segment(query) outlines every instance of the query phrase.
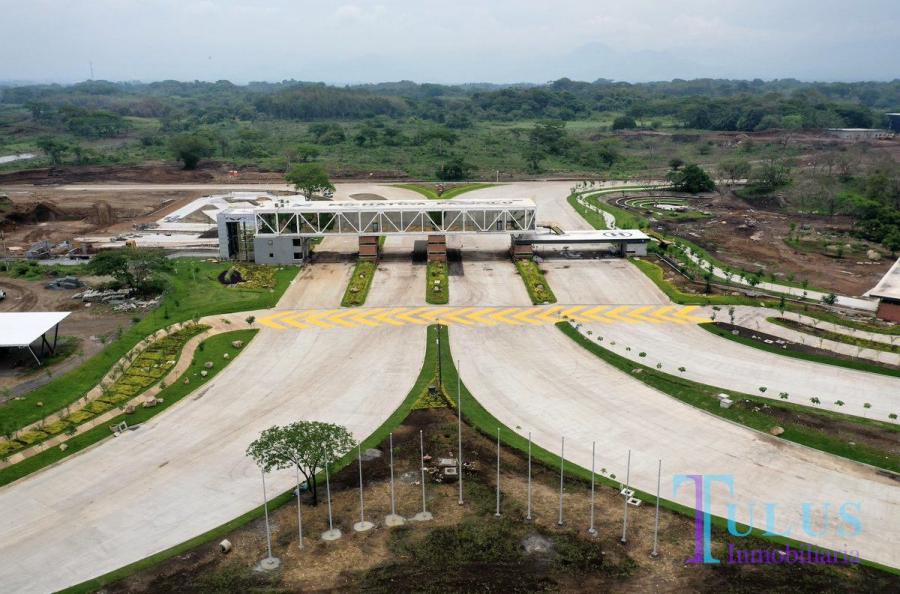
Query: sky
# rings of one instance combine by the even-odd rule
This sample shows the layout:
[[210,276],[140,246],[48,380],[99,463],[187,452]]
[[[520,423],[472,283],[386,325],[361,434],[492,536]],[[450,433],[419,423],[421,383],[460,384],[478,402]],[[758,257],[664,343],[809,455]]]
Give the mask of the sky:
[[885,80],[900,78],[900,0],[478,0],[309,1],[305,0],[0,0],[0,81],[75,82],[92,78],[121,81],[185,80],[278,81],[288,79],[349,83],[409,80],[444,83],[479,82],[544,82],[564,77],[589,81],[602,78],[637,82],[701,77],[759,79],[789,78],[828,81]]

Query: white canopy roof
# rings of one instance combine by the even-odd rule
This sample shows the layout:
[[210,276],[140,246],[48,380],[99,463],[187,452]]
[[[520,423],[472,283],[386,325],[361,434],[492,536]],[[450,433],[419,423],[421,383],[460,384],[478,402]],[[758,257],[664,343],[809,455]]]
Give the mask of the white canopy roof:
[[10,313],[0,313],[0,347],[26,347],[39,338],[46,332],[51,329],[67,317],[72,312],[12,312]]

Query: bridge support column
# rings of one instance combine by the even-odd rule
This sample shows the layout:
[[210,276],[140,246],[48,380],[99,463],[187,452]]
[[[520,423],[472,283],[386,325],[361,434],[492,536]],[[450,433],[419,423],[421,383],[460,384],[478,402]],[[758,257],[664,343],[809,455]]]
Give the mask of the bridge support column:
[[358,256],[360,260],[368,260],[377,262],[380,256],[379,236],[359,236],[359,251]]
[[429,235],[427,241],[427,261],[430,262],[436,261],[445,262],[447,261],[447,256],[446,235]]
[[510,255],[513,260],[530,259],[533,257],[533,244],[529,243],[517,243],[515,236],[511,237]]

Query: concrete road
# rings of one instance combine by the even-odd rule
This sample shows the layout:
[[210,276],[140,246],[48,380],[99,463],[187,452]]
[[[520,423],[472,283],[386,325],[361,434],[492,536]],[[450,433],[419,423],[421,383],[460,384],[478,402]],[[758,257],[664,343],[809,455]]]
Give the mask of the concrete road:
[[479,258],[477,252],[463,252],[463,262],[450,264],[450,306],[474,306],[483,305],[510,306],[526,306],[532,303],[527,291],[512,262],[507,259],[497,259],[490,257]]
[[[261,503],[260,474],[243,452],[263,428],[300,419],[330,420],[347,426],[358,438],[368,436],[396,409],[414,383],[422,363],[425,327],[403,327],[365,330],[291,333],[262,330],[233,364],[199,392],[139,428],[16,483],[0,488],[0,505],[4,520],[0,525],[0,583],[4,592],[51,592],[98,576],[190,539],[244,513]],[[274,472],[267,481],[272,494],[288,490],[294,481],[293,471]]]
[[560,304],[601,304],[634,305],[638,304],[657,305],[670,304],[668,298],[644,275],[628,261],[618,258],[587,260],[558,258],[545,260],[540,267],[544,270],[548,283]]
[[408,256],[399,260],[383,259],[378,265],[365,305],[369,307],[422,306],[428,305],[425,300],[426,277],[426,265],[422,263],[414,263]]
[[[874,469],[760,434],[698,411],[650,388],[611,367],[579,347],[554,327],[505,328],[455,328],[450,331],[451,349],[460,360],[462,379],[487,410],[509,427],[532,432],[535,443],[551,451],[559,451],[561,435],[566,437],[566,458],[586,469],[590,467],[591,441],[597,440],[598,468],[605,468],[623,481],[628,448],[632,450],[631,485],[648,492],[656,491],[657,459],[663,462],[663,496],[687,505],[694,504],[694,491],[687,485],[672,497],[674,474],[730,474],[734,476],[734,497],[728,497],[724,486],[714,486],[711,512],[725,517],[727,503],[737,503],[737,520],[765,529],[764,503],[777,503],[776,526],[779,530],[792,530],[791,537],[834,549],[855,549],[864,558],[896,567],[900,566],[900,491],[892,480],[878,474]],[[832,515],[844,502],[859,502],[862,531],[858,536],[843,537],[834,533],[839,523]],[[813,504],[812,530],[822,531],[822,506],[831,504],[831,514],[824,535],[813,538],[802,533],[801,509],[805,502]],[[751,503],[757,508],[751,521],[747,510]]]

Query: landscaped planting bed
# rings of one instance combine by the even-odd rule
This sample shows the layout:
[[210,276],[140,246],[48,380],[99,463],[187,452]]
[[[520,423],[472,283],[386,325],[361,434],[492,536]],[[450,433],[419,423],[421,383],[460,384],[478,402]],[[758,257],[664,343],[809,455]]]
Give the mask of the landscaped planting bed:
[[515,260],[516,267],[526,286],[527,291],[533,303],[538,304],[555,303],[556,299],[545,278],[537,263],[531,260]]
[[74,427],[127,402],[143,392],[162,379],[173,368],[184,345],[193,337],[207,330],[208,326],[196,324],[189,324],[183,328],[164,337],[147,346],[145,350],[139,354],[119,378],[106,388],[102,396],[61,419],[48,423],[39,429],[22,432],[13,439],[0,439],[0,459],[54,436],[66,432]]
[[446,262],[429,262],[427,266],[426,283],[426,302],[430,304],[447,304],[449,301],[449,285],[448,266]]
[[347,287],[341,303],[342,307],[349,307],[360,306],[364,304],[371,286],[377,266],[375,262],[359,260],[357,263]]

